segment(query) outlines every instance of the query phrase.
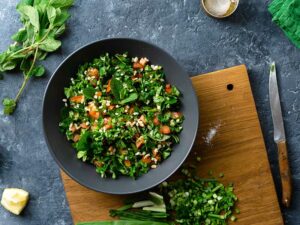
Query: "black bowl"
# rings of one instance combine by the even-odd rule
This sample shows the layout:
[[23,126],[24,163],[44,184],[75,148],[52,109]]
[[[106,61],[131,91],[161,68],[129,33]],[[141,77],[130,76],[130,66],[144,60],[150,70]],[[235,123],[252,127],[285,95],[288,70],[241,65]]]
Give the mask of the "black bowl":
[[[51,154],[63,171],[80,184],[97,191],[114,194],[127,194],[139,192],[153,187],[164,181],[176,171],[184,161],[190,152],[196,136],[199,121],[198,102],[190,79],[186,73],[182,68],[170,55],[160,48],[156,46],[143,41],[124,38],[116,38],[97,41],[81,48],[73,53],[63,61],[54,73],[47,86],[44,97],[43,108],[43,120],[44,134]],[[185,117],[183,125],[183,130],[180,135],[180,143],[174,146],[172,154],[155,169],[150,170],[149,172],[134,180],[133,178],[121,176],[116,179],[106,178],[101,178],[95,171],[95,166],[83,162],[77,159],[75,150],[67,140],[64,134],[59,131],[60,114],[60,110],[63,106],[64,88],[70,84],[70,78],[76,74],[79,66],[107,52],[112,54],[128,52],[129,56],[147,57],[153,64],[162,66],[166,74],[166,78],[169,83],[177,86],[184,96],[181,98],[182,104],[181,110]]]

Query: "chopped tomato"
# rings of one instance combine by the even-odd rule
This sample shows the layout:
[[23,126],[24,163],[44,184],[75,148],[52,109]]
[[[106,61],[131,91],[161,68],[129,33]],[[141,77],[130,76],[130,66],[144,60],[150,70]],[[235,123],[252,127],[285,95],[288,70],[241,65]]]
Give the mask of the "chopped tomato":
[[102,167],[104,163],[100,161],[96,161],[96,160],[92,163],[97,167]]
[[111,90],[111,78],[108,82],[107,86],[106,91],[108,94]]
[[79,103],[83,103],[84,101],[84,96],[82,95],[78,95],[80,96],[74,96],[70,98],[71,103],[72,102]]
[[130,167],[131,166],[131,162],[129,160],[125,160],[124,163],[126,167]]
[[84,129],[86,129],[90,127],[84,122],[80,124],[80,127]]
[[164,126],[161,126],[160,131],[160,133],[165,134],[170,134],[171,132],[170,127],[166,125],[162,125]]
[[113,110],[115,107],[115,105],[109,105],[108,108],[108,110]]
[[161,156],[159,154],[154,157],[157,161],[159,161],[161,160]]
[[154,157],[158,154],[158,150],[157,149],[153,149],[152,152],[153,157]]
[[133,69],[142,69],[145,67],[143,65],[137,62],[134,62],[133,65]]
[[139,149],[145,142],[143,136],[140,136],[136,141],[136,147]]
[[73,133],[77,130],[75,125],[73,123],[69,128],[69,130]]
[[79,134],[75,134],[73,138],[74,143],[75,142],[78,142],[80,139],[80,135]]
[[165,89],[165,91],[169,94],[172,92],[172,88],[170,84],[166,84]]
[[112,125],[111,124],[107,124],[104,126],[105,130],[108,130],[112,128]]
[[151,163],[151,157],[149,155],[145,155],[144,157],[143,155],[142,162],[143,162],[147,164]]
[[94,94],[98,97],[101,97],[102,96],[102,92],[100,91],[98,91]]
[[155,126],[160,125],[160,122],[157,116],[155,116],[153,120],[154,125],[157,125]]
[[132,105],[129,109],[129,114],[133,114],[134,110],[134,107]]
[[89,111],[89,113],[88,111],[89,115],[91,118],[96,120],[97,119],[100,117],[100,112],[96,111]]

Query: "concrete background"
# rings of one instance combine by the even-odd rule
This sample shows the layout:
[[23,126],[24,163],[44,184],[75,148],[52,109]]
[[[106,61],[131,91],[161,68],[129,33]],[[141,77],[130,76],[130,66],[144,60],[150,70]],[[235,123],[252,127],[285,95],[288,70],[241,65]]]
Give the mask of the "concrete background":
[[[72,18],[68,21],[68,32],[64,35],[62,48],[56,53],[51,55],[44,63],[47,69],[47,77],[40,79],[32,79],[25,91],[17,110],[13,116],[4,116],[0,105],[0,190],[11,186],[24,188],[31,193],[30,203],[21,217],[15,217],[0,207],[0,225],[41,225],[45,224],[58,225],[67,225],[72,224],[68,206],[59,174],[59,169],[48,152],[42,132],[41,111],[42,99],[45,87],[53,71],[66,56],[81,46],[88,43],[99,39],[113,37],[131,37],[146,40],[158,45],[166,50],[176,58],[191,76],[244,63],[248,68],[252,87],[278,192],[280,196],[276,148],[273,142],[273,135],[268,96],[268,87],[269,63],[273,60],[277,61],[280,90],[287,137],[289,144],[289,154],[294,183],[293,206],[287,210],[283,209],[286,224],[293,225],[300,224],[300,152],[299,148],[300,140],[300,122],[299,118],[300,106],[300,50],[290,43],[279,28],[271,22],[271,17],[267,10],[267,6],[270,1],[262,0],[241,1],[239,8],[235,14],[228,19],[220,20],[212,19],[205,14],[200,7],[199,0],[77,0],[75,5],[71,10]],[[20,25],[15,7],[17,0],[2,0],[0,11],[0,51],[4,51],[11,42],[10,36],[17,31]],[[22,78],[21,74],[5,74],[5,79],[0,82],[0,99],[8,96],[14,97],[21,83]]]

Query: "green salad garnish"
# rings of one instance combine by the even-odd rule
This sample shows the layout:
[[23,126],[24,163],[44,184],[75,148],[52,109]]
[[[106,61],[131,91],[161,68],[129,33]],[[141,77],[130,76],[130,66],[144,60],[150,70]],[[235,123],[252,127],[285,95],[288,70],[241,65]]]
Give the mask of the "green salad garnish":
[[132,177],[137,177],[148,172],[150,168],[155,169],[160,162],[169,157],[172,151],[172,146],[179,142],[179,134],[182,130],[183,116],[179,111],[180,107],[180,91],[174,86],[166,82],[165,75],[161,66],[151,65],[147,58],[130,58],[125,54],[117,54],[113,56],[105,54],[94,60],[79,67],[76,77],[72,78],[70,86],[65,89],[64,107],[61,112],[61,121],[59,125],[61,130],[72,143],[77,152],[77,157],[83,161],[94,164],[97,172],[103,177],[109,176],[115,178],[119,175],[124,175]]

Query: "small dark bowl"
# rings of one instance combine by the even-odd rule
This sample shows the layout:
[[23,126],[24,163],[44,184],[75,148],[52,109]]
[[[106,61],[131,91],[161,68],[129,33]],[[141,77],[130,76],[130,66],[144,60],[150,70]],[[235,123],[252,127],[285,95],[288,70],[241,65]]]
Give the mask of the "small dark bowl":
[[[156,46],[143,41],[124,38],[116,38],[97,41],[87,45],[74,52],[64,60],[51,77],[45,92],[43,106],[43,123],[44,133],[50,152],[55,160],[63,171],[80,184],[96,191],[114,194],[127,194],[140,192],[158,185],[169,177],[177,170],[187,157],[191,149],[195,139],[198,127],[199,116],[198,103],[190,78],[182,68],[170,55],[160,48]],[[60,110],[63,106],[64,88],[70,84],[70,78],[76,74],[79,66],[107,52],[112,54],[128,52],[130,57],[146,57],[155,65],[162,65],[166,74],[166,78],[169,83],[177,86],[184,96],[181,98],[182,104],[181,112],[186,116],[183,125],[183,130],[180,135],[180,143],[174,146],[172,154],[155,169],[153,169],[135,180],[129,177],[121,176],[116,179],[106,178],[101,178],[95,171],[95,166],[83,162],[77,159],[75,150],[67,140],[64,134],[59,131],[60,114]]]

